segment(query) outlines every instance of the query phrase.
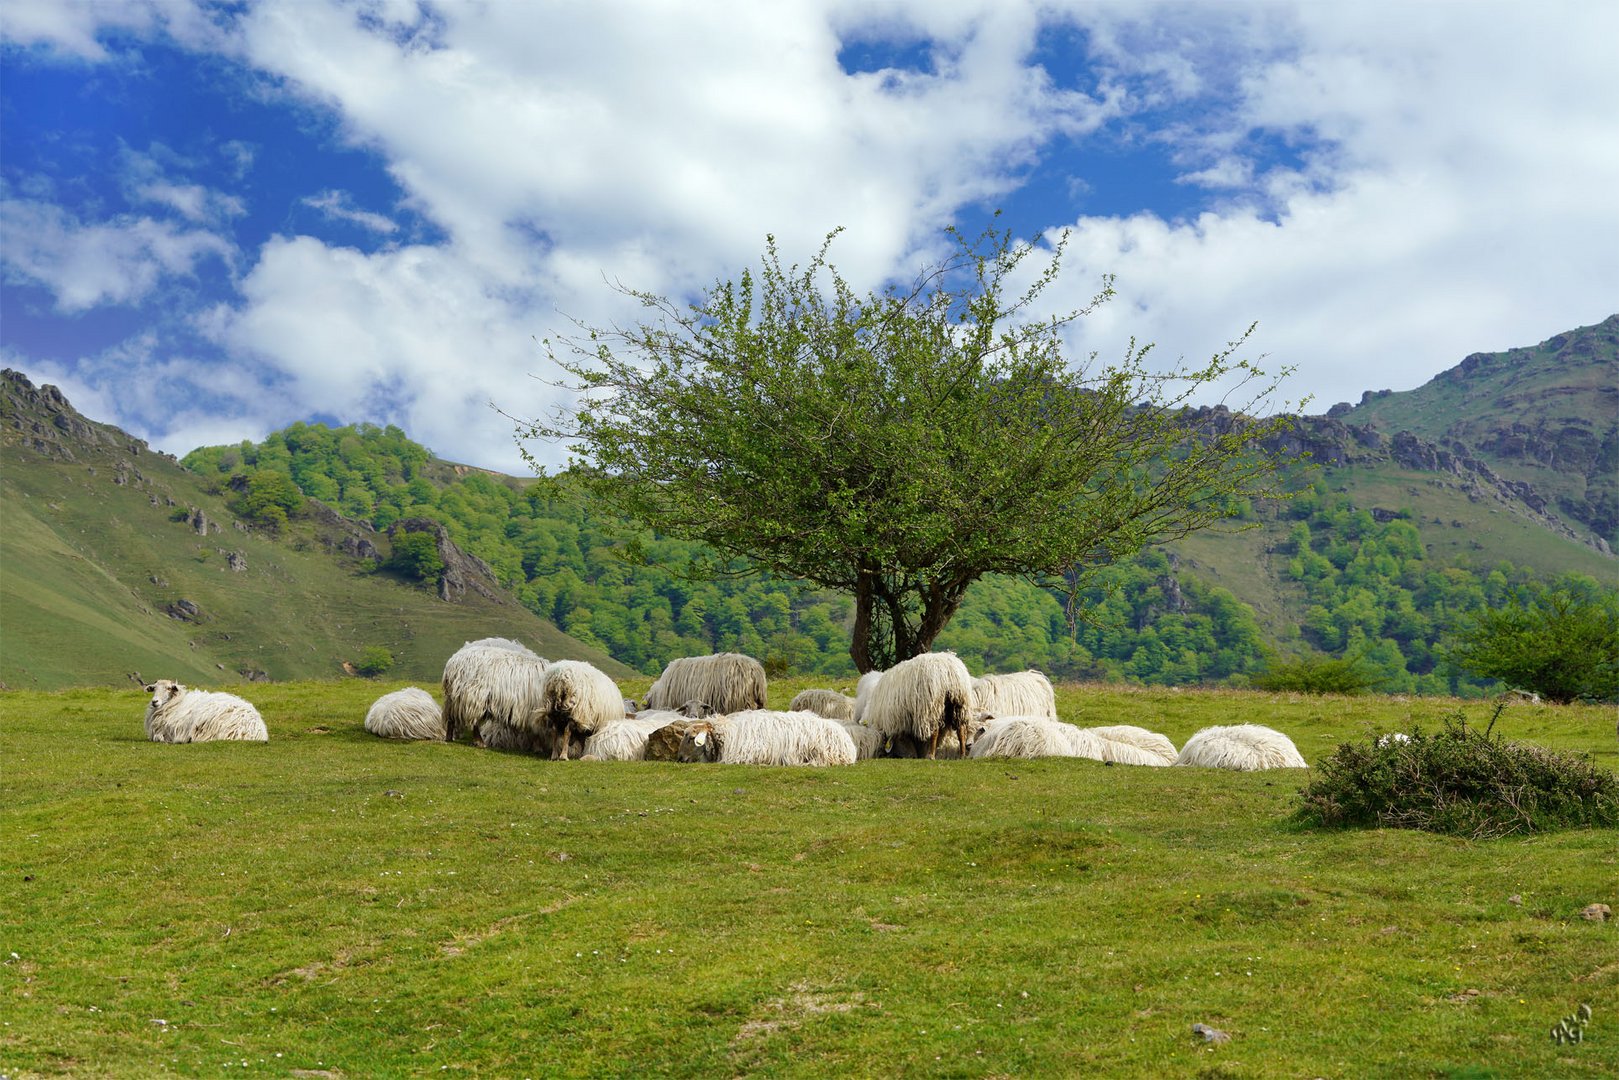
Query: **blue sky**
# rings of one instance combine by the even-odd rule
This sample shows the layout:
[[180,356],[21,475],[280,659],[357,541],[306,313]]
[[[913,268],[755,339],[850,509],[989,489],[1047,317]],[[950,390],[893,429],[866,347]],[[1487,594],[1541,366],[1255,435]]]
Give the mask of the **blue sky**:
[[1471,353],[1532,343],[1619,311],[1619,76],[1609,54],[1619,35],[1619,5],[1590,2],[1132,3],[991,1],[600,4],[134,0],[8,0],[0,9],[0,360],[167,451],[254,438],[297,420],[395,423],[445,458],[520,472],[509,414],[538,415],[556,400],[539,340],[566,329],[568,315],[599,323],[636,317],[603,279],[682,297],[755,262],[768,232],[799,259],[838,225],[837,266],[860,287],[875,287],[939,255],[945,226],[976,232],[996,209],[1021,237],[1070,230],[1069,257],[1051,303],[1079,307],[1113,273],[1118,297],[1072,329],[1072,355],[1118,359],[1131,338],[1157,342],[1157,356],[1201,361],[1257,319],[1249,355],[1296,368],[1282,395],[1319,411],[1368,390],[1414,388]]

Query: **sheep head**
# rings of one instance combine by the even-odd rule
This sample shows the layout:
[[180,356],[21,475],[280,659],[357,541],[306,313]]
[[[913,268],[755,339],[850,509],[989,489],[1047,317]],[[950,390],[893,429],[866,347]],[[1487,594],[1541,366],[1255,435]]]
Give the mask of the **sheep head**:
[[720,737],[711,723],[695,723],[683,735],[677,755],[678,760],[685,763],[718,761],[721,751]]
[[150,707],[154,711],[160,709],[167,704],[184,693],[186,688],[181,684],[172,680],[160,679],[144,687],[144,690],[152,695]]

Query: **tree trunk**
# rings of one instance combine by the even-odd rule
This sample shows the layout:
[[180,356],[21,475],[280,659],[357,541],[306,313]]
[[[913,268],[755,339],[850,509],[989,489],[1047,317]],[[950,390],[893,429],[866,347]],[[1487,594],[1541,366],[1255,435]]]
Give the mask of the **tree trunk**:
[[[855,592],[856,611],[851,637],[850,655],[860,673],[886,669],[899,662],[930,651],[933,643],[959,608],[970,580],[925,586],[890,588],[875,571],[860,575]],[[913,620],[906,617],[906,600],[913,597],[921,615]]]

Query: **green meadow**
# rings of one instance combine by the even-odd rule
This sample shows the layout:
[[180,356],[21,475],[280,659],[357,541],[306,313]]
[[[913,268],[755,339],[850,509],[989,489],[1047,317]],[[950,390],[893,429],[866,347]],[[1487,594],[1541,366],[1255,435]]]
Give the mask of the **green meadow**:
[[[266,717],[270,743],[168,746],[144,741],[137,688],[0,694],[0,1077],[775,1076],[1609,1077],[1619,1073],[1619,924],[1580,917],[1592,902],[1619,908],[1619,833],[1582,830],[1483,843],[1395,830],[1318,832],[1289,820],[1307,772],[1234,773],[1107,766],[1088,760],[879,761],[826,770],[630,763],[556,763],[457,745],[384,743],[360,727],[371,699],[404,684],[354,680],[236,686]],[[1080,725],[1133,722],[1183,740],[1210,723],[1258,722],[1286,731],[1313,763],[1347,739],[1438,723],[1457,701],[1335,697],[1059,686],[1060,713]],[[1509,706],[1495,731],[1619,767],[1613,707]],[[1594,1010],[1583,1044],[1555,1045],[1547,1031],[1584,1001]],[[776,707],[809,682],[784,679],[770,688]],[[1230,1041],[1203,1042],[1192,1025],[1221,1029]],[[1491,706],[1469,703],[1469,722],[1487,724]]]

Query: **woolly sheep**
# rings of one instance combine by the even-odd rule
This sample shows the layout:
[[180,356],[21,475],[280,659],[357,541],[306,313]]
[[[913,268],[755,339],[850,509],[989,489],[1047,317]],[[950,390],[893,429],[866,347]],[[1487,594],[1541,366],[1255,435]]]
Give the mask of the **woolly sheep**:
[[1274,768],[1307,768],[1307,764],[1292,742],[1282,733],[1261,725],[1211,726],[1199,731],[1186,742],[1175,761],[1176,765],[1231,769],[1239,771],[1252,771]]
[[904,661],[884,673],[872,690],[869,703],[863,714],[863,722],[889,737],[911,736],[921,743],[930,759],[936,757],[941,735],[948,731],[955,732],[964,747],[971,741],[964,730],[972,712],[972,679],[962,661],[952,652],[923,653]]
[[983,725],[971,747],[970,756],[974,758],[998,757],[1002,758],[1083,757],[1105,761],[1104,740],[1071,724],[1041,716],[1014,716],[996,718]]
[[695,727],[684,736],[680,749],[680,761],[717,761],[724,764],[821,766],[854,764],[859,754],[850,734],[840,722],[803,711],[746,710]]
[[145,731],[151,742],[182,743],[230,740],[267,742],[268,734],[264,721],[252,704],[233,694],[192,689],[172,680],[159,679],[143,688],[152,695],[145,714]]
[[445,733],[445,723],[440,707],[428,692],[415,686],[380,696],[370,707],[363,722],[365,730],[379,737],[414,740],[443,740]]
[[1107,743],[1105,760],[1121,764],[1135,764],[1153,766],[1169,766],[1175,764],[1178,753],[1173,743],[1164,735],[1133,725],[1112,725],[1082,729],[1101,737]]
[[648,739],[651,734],[678,717],[677,713],[662,711],[643,711],[633,716],[615,720],[602,726],[586,739],[580,761],[637,761],[645,759]]
[[973,709],[1000,715],[1042,716],[1052,719],[1058,718],[1053,687],[1045,675],[1037,670],[1031,670],[1010,674],[989,674],[973,680]]
[[855,704],[850,718],[857,723],[864,723],[864,714],[870,703],[872,694],[881,678],[883,673],[879,671],[868,671],[860,676],[856,687]]
[[466,644],[446,661],[442,679],[446,740],[453,741],[464,731],[473,731],[477,744],[500,749],[534,749],[534,735],[525,728],[526,718],[537,702],[547,662],[520,643],[503,638],[486,638]]
[[543,675],[538,703],[526,719],[525,726],[531,729],[549,728],[552,741],[551,760],[568,761],[575,736],[586,737],[615,720],[623,720],[623,698],[612,678],[585,661],[560,660],[548,665]]
[[650,709],[676,708],[690,701],[705,702],[720,714],[753,709],[762,709],[766,702],[766,678],[762,663],[752,658],[738,653],[721,653],[708,656],[672,659],[648,691],[643,705]]
[[836,720],[845,721],[852,720],[855,702],[853,698],[829,689],[808,689],[801,692],[794,697],[789,705],[789,711],[809,711]]
[[856,746],[857,760],[868,760],[880,756],[885,740],[883,735],[867,725],[855,723],[851,720],[838,721],[850,736]]

